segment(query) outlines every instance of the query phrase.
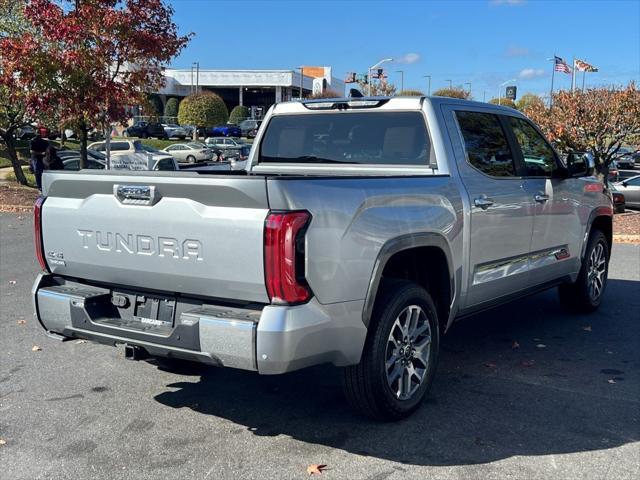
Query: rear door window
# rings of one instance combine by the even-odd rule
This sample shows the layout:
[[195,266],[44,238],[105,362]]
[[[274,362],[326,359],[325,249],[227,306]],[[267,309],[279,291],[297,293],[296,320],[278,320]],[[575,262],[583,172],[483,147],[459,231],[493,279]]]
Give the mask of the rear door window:
[[456,116],[464,141],[467,162],[481,172],[492,177],[512,177],[516,176],[514,157],[501,124],[497,116],[493,114],[477,112],[457,111]]
[[274,116],[269,122],[260,147],[259,163],[325,163],[403,165],[428,165],[431,149],[424,116],[419,112],[333,112],[327,113]]

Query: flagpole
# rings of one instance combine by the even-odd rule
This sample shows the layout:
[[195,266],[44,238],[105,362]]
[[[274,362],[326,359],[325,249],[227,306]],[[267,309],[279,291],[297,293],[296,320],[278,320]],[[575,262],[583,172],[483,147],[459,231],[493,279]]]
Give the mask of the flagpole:
[[582,88],[582,92],[584,92],[585,86],[585,78],[586,70],[583,70]]
[[572,70],[571,93],[572,92],[574,92],[575,88],[575,57],[573,57]]
[[556,56],[554,52],[554,57],[550,60],[552,60],[552,76],[551,80],[550,101],[550,110],[552,109],[553,105],[553,95],[554,83],[555,65],[556,61],[555,60]]

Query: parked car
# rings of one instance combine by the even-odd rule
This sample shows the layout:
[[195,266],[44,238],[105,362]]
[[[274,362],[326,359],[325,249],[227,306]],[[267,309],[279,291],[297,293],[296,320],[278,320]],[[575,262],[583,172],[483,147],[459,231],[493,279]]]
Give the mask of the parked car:
[[626,207],[626,200],[624,194],[619,191],[615,184],[609,184],[609,188],[611,192],[614,210],[615,213],[625,213]]
[[617,165],[621,169],[634,169],[636,161],[640,157],[640,153],[636,152],[632,149],[627,147],[621,147],[618,151],[616,158]]
[[206,137],[241,137],[242,135],[241,129],[237,125],[229,124],[224,125],[220,125],[206,130]]
[[125,129],[124,135],[129,137],[150,138],[166,139],[169,138],[162,124],[153,122],[147,122],[141,121]]
[[[143,143],[139,140],[132,140],[126,139],[124,140],[116,140],[111,142],[111,157],[114,158],[124,155],[130,155],[142,153],[146,155],[150,155],[155,162],[165,159],[170,159],[175,163],[174,158],[169,154]],[[105,141],[101,141],[93,143],[88,146],[88,149],[103,153],[106,151],[106,145]]]
[[[598,309],[605,294],[612,241],[613,212],[610,194],[597,179],[564,165],[538,128],[519,111],[491,104],[441,97],[404,98],[392,97],[277,103],[268,113],[259,144],[252,148],[245,175],[222,169],[196,175],[92,175],[49,172],[34,210],[36,256],[42,269],[32,289],[37,322],[55,339],[85,339],[107,345],[124,344],[125,356],[136,361],[149,355],[181,358],[272,375],[326,363],[339,366],[348,402],[365,415],[378,419],[400,419],[417,410],[433,384],[441,339],[454,321],[526,295],[559,286],[559,300],[569,308],[588,313]],[[529,166],[522,158],[535,158]]]
[[188,135],[187,131],[182,127],[176,124],[162,124],[166,134],[167,134],[167,138],[178,138],[182,140],[186,138]]
[[[178,166],[175,160],[169,157],[149,157],[146,153],[136,152],[112,157],[111,166],[111,170],[138,170],[173,171],[178,170]],[[86,169],[106,169],[107,163],[106,156],[98,152],[88,150],[88,155]],[[62,155],[61,157],[65,170],[80,170],[80,155],[78,151],[69,151],[75,153]]]
[[626,179],[621,182],[615,184],[616,190],[624,195],[626,207],[636,209],[640,208],[640,175],[639,175]]
[[188,142],[190,143],[178,144],[174,144],[166,147],[163,151],[171,155],[180,163],[191,163],[211,161],[213,154],[212,150],[206,147],[206,145],[199,142]]
[[30,140],[36,137],[37,133],[35,128],[29,124],[24,126],[17,129],[15,135],[16,139],[23,140]]
[[209,148],[217,150],[221,150],[225,152],[225,156],[228,156],[233,151],[239,150],[246,145],[242,140],[236,138],[218,137],[210,137],[205,140],[205,145]]
[[613,160],[615,161],[612,161],[609,167],[608,174],[608,181],[611,182],[617,182],[619,179],[620,172],[619,171],[619,167],[617,161]]
[[262,122],[261,120],[247,119],[241,122],[240,122],[239,126],[241,130],[241,135],[246,137],[253,131],[257,131]]

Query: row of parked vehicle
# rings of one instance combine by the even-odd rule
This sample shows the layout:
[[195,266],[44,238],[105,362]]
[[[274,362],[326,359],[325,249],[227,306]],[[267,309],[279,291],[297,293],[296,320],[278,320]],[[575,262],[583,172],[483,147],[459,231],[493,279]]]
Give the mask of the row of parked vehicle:
[[[175,124],[168,124],[140,121],[124,130],[125,137],[151,138],[166,139],[177,138],[183,140],[189,137],[193,137],[195,126],[182,126]],[[254,138],[261,123],[261,120],[247,119],[237,125],[233,124],[227,124],[210,127],[201,127],[197,128],[197,136],[206,138],[213,137],[241,137]]]

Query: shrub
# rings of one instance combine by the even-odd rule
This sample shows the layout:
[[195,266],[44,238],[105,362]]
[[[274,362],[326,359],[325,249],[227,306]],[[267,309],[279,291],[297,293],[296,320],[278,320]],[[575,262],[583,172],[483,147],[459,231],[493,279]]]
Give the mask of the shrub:
[[412,89],[411,89],[406,89],[408,90],[403,90],[397,95],[406,96],[414,96],[421,97],[426,95],[421,91]]
[[183,99],[179,106],[178,113],[178,121],[180,125],[193,125],[199,127],[212,127],[217,125],[226,123],[228,119],[228,111],[224,102],[219,96],[213,93],[208,92],[191,95]]
[[239,106],[234,107],[229,116],[229,123],[236,124],[250,116],[250,109],[245,106],[237,105]]
[[497,104],[515,109],[516,109],[516,105],[514,101],[505,97],[501,97],[500,99],[496,98],[491,99],[488,103],[499,105]]
[[164,110],[164,116],[167,117],[177,117],[180,103],[179,99],[174,97],[172,97],[167,100]]
[[313,94],[308,98],[311,99],[315,99],[334,98],[341,98],[342,96],[338,92],[329,89],[322,92]]
[[520,98],[516,103],[517,110],[523,111],[528,108],[535,106],[544,106],[543,100],[537,95],[531,93],[527,93]]
[[449,97],[454,98],[467,99],[471,99],[471,95],[470,92],[464,89],[456,87],[450,88],[444,88],[437,90],[433,94],[433,96]]

